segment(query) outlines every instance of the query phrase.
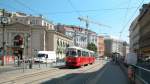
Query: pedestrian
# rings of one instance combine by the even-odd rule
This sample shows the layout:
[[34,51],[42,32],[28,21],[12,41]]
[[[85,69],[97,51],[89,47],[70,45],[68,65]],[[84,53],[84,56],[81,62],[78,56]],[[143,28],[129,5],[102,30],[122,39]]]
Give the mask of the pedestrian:
[[134,70],[132,66],[129,66],[128,69],[128,78],[130,82],[130,84],[136,84],[134,83],[135,81],[135,74]]

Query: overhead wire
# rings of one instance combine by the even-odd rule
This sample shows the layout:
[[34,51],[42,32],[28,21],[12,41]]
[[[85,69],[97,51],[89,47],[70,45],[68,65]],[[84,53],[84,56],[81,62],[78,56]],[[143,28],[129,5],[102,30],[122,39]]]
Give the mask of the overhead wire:
[[141,0],[137,0],[138,2],[139,4]]
[[67,0],[68,2],[75,11],[76,12],[78,16],[82,16],[81,15],[74,5],[71,0]]
[[[128,0],[128,3],[126,11],[124,17],[123,24],[126,20],[128,15],[129,9],[131,2],[131,0]],[[119,34],[119,38],[121,41],[121,34],[122,32],[120,30]],[[122,26],[123,26],[123,25],[122,24]]]
[[[76,10],[76,8],[70,0],[67,0],[71,6],[75,11],[69,11],[63,12],[59,12],[47,13],[50,14],[59,14],[68,13],[72,13],[76,12],[77,14],[81,16],[82,15],[78,12],[92,12],[101,11],[104,10],[102,11],[107,10],[111,10],[109,11],[114,10],[121,10],[126,9],[127,10],[132,9],[137,7],[133,7],[121,8],[113,8],[103,9],[89,10]],[[29,6],[18,0],[13,0],[17,2],[15,3],[17,3],[27,8],[31,11],[35,13],[36,14],[42,14],[40,13],[29,7]],[[132,19],[134,16],[135,12],[137,12],[137,11],[139,8],[142,3],[143,5],[144,0],[142,0],[142,1],[135,11],[134,13],[127,23],[124,25],[120,32],[120,34],[122,33],[128,24]],[[122,35],[120,35],[120,36],[121,36]]]
[[[107,8],[103,9],[98,9],[84,10],[78,10],[78,12],[86,13],[89,12],[96,12],[109,11],[121,10],[125,10],[128,9],[129,10],[137,8],[138,7],[131,7],[129,8],[109,8],[105,9]],[[59,12],[55,12],[43,13],[46,14],[64,14],[77,13],[74,11],[59,11],[61,12],[57,11]]]
[[34,9],[31,8],[31,7],[24,3],[19,0],[13,0],[17,2],[15,3],[21,4],[19,5],[26,7],[24,8],[29,8],[27,9],[33,12],[38,15],[41,15],[42,17],[42,18],[46,19],[46,18],[44,14],[39,12]]
[[141,2],[132,15],[128,21],[123,27],[120,32],[120,39],[122,35],[122,34],[124,30],[127,26],[131,20],[132,20],[136,13],[144,2],[144,0],[141,1]]
[[131,2],[131,0],[129,0],[128,4],[125,14],[124,18],[125,17],[123,22],[126,21],[128,15],[129,9]]
[[[120,10],[124,10],[129,9],[127,10],[131,9],[135,9],[137,7],[123,8],[110,8],[98,9],[84,10],[76,10],[75,6],[73,4],[70,0],[66,0],[70,3],[71,7],[76,11],[62,11],[58,12],[60,11],[56,12],[44,13],[42,13],[43,14],[66,14],[75,13],[75,12],[79,15],[81,16],[80,12],[84,13],[85,12],[94,12],[105,11],[109,10],[107,11]],[[18,0],[14,0],[17,4],[21,4],[20,5],[25,7],[29,9],[31,11],[35,13],[35,14],[42,14],[40,13],[39,12],[33,9],[26,4]]]
[[17,3],[27,8],[33,12],[38,13],[36,11],[30,8],[30,7],[18,0],[15,0]]
[[24,8],[28,8],[28,9],[36,14],[40,15],[42,14],[37,11],[31,8],[26,4],[22,2],[19,0],[14,0],[14,1],[22,6],[26,7]]
[[[11,8],[6,10],[10,11],[15,10],[17,9],[12,6],[7,4],[1,3],[0,4],[0,5],[6,7],[8,7]],[[5,7],[5,9],[6,9],[6,8]]]

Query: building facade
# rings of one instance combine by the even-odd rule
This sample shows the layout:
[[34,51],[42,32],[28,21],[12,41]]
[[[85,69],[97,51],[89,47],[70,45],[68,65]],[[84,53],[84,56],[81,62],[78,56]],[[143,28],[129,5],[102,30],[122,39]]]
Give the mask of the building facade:
[[138,23],[138,21],[139,17],[137,17],[131,24],[129,29],[130,35],[129,34],[130,42],[130,52],[140,53],[139,52],[139,45],[140,31],[140,27]]
[[42,26],[48,29],[54,30],[54,24],[51,22],[47,20],[41,16],[36,16],[28,15],[23,13],[17,12],[12,12],[11,15],[10,19],[11,17],[11,23],[16,23],[17,22],[28,25],[33,26],[37,25],[38,26]]
[[[9,17],[10,21],[9,23],[5,25],[5,29],[2,25],[0,25],[0,45],[1,53],[0,58],[4,55],[11,56],[13,55],[14,56],[18,59],[23,60],[21,59],[32,58],[36,55],[37,51],[56,51],[58,61],[64,59],[65,55],[65,50],[68,46],[73,45],[73,43],[72,38],[57,32],[54,29],[54,24],[46,20],[41,17],[31,16],[29,16],[23,13],[19,14],[17,13],[16,12],[14,16],[11,12],[12,15]],[[4,33],[2,29],[4,28]],[[3,37],[4,35],[4,40],[2,39]],[[3,48],[3,44],[4,42],[4,46]],[[4,50],[4,53],[1,52],[3,52]]]
[[144,56],[150,56],[150,23],[149,25],[150,21],[150,9],[149,11],[150,7],[150,3],[148,4],[144,4],[140,11],[139,19],[138,19],[140,27],[140,31],[139,29],[140,33],[139,43],[140,53]]
[[102,36],[98,36],[97,39],[97,48],[98,56],[104,56],[105,47],[104,42],[104,37]]
[[113,53],[118,53],[122,56],[124,56],[124,54],[123,54],[125,50],[123,50],[124,48],[124,41],[122,41],[118,39],[114,38],[111,36],[106,36],[104,37],[105,51],[105,55],[108,56],[112,56]]
[[56,27],[57,31],[62,33],[72,38],[73,38],[74,44],[76,46],[84,48],[87,48],[88,43],[94,43],[97,47],[97,34],[95,32],[82,28],[77,26],[67,25],[62,25],[58,24],[59,25],[56,25],[55,29]]
[[137,53],[139,57],[140,55],[140,57],[143,56],[150,56],[150,27],[149,29],[150,25],[150,9],[149,11],[150,7],[150,3],[148,4],[143,4],[142,8],[140,9],[140,13],[132,23],[130,27],[130,40],[131,46],[130,44],[130,49],[133,53],[133,51]]
[[123,42],[123,55],[124,57],[128,55],[126,54],[129,53],[129,44],[127,42]]
[[57,58],[58,62],[60,60],[64,60],[66,52],[66,48],[70,46],[73,46],[73,42],[72,38],[65,35],[61,33],[57,32],[54,30],[48,30],[50,31],[46,31],[48,32],[47,36],[48,40],[46,44],[48,45],[46,46],[48,50],[52,51],[56,51]]
[[[34,57],[36,53],[35,51],[56,51],[57,57],[57,59],[61,60],[64,59],[65,55],[65,49],[69,46],[73,44],[72,38],[68,37],[67,36],[57,32],[54,30],[47,30],[44,28],[40,26],[33,26],[25,25],[21,23],[12,23],[14,24],[10,24],[5,27],[4,36],[5,48],[4,46],[5,54],[5,55],[16,56],[21,60],[24,58],[30,58]],[[2,48],[2,28],[0,28],[0,45]]]

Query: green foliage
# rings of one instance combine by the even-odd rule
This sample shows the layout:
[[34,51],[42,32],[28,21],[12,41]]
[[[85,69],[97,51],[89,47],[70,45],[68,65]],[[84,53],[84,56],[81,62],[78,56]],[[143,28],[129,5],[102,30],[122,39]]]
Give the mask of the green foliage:
[[93,43],[88,43],[87,48],[87,49],[91,50],[95,52],[97,52],[97,46]]

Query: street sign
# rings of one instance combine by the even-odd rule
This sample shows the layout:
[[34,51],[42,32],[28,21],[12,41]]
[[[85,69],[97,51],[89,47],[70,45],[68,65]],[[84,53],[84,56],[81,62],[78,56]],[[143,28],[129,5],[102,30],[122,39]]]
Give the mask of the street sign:
[[8,18],[6,17],[1,17],[0,19],[2,20],[0,20],[2,24],[7,24],[8,22]]

